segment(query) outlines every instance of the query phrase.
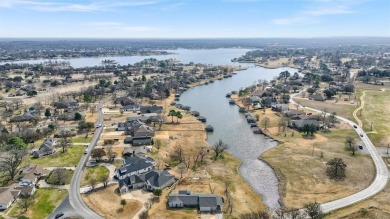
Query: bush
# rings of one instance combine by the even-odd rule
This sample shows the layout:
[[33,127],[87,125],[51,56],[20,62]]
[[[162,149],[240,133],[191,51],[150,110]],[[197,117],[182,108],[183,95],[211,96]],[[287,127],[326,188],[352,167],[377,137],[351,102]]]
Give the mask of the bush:
[[105,139],[104,141],[104,145],[111,145],[115,143],[115,140],[111,139]]
[[62,185],[69,184],[71,180],[72,172],[72,170],[68,170],[64,168],[57,168],[52,171],[47,178],[46,181],[49,184],[58,185]]
[[162,190],[160,189],[155,189],[153,192],[154,195],[157,196],[161,196],[162,192]]

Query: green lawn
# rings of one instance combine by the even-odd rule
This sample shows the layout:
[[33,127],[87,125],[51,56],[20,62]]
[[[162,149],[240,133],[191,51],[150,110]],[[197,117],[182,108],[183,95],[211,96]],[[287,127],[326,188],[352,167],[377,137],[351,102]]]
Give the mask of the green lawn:
[[62,148],[58,148],[56,153],[52,155],[47,156],[40,158],[35,159],[30,157],[28,161],[28,163],[30,162],[38,165],[44,167],[67,167],[76,166],[83,155],[85,148],[86,147],[80,146],[71,146],[67,148],[66,149],[65,153],[62,153]]
[[93,177],[99,181],[103,176],[109,175],[109,171],[106,167],[102,166],[96,166],[94,167],[88,167],[84,170],[83,174],[82,183],[81,181],[81,186],[85,186],[89,185],[89,180]]
[[[67,175],[67,177],[65,179],[61,180],[63,183],[64,184],[56,184],[59,185],[63,185],[70,184],[73,174],[74,171],[72,170],[67,169],[63,170],[61,169],[56,171],[66,171]],[[52,172],[57,170],[53,170],[46,179],[46,182],[49,184],[57,185],[55,184],[58,183],[58,175],[56,176],[57,175]]]
[[52,189],[38,189],[34,195],[35,197],[33,204],[31,205],[27,211],[28,212],[23,212],[23,209],[20,208],[16,202],[15,206],[10,213],[10,217],[11,216],[15,217],[23,215],[28,217],[31,219],[39,219],[46,218],[64,198],[66,196],[67,192],[66,190]]
[[92,139],[93,135],[91,134],[89,134],[88,138],[84,138],[86,137],[84,135],[80,137],[75,137],[71,139],[73,143],[89,143]]

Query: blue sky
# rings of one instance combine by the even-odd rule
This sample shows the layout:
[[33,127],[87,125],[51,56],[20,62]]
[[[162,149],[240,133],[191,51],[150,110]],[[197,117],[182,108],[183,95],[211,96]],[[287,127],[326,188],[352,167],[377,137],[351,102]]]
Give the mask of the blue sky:
[[390,37],[390,0],[77,0],[0,0],[0,38],[16,37],[95,38],[234,38],[305,37],[354,36],[381,36]]

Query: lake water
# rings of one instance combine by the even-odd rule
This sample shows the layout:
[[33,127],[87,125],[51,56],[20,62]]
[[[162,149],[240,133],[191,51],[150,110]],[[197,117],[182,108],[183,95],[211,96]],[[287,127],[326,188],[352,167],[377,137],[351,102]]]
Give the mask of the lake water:
[[[176,53],[169,55],[142,56],[121,56],[95,57],[81,58],[59,59],[52,59],[52,61],[56,60],[61,61],[66,61],[70,62],[70,65],[75,68],[91,66],[96,66],[101,65],[102,60],[115,60],[118,64],[122,65],[133,64],[141,61],[147,58],[155,58],[159,60],[163,60],[172,58],[180,61],[185,64],[190,62],[206,64],[221,65],[231,64],[232,65],[240,65],[237,63],[232,63],[229,61],[233,58],[238,57],[246,53],[249,49],[227,49],[199,50],[179,49],[177,50],[168,50],[168,52]],[[37,64],[42,63],[50,59],[38,59],[36,60],[28,60],[8,62],[0,62],[0,64],[11,63],[24,63]]]
[[208,137],[207,141],[211,145],[221,139],[230,146],[229,153],[241,160],[242,164],[239,169],[240,173],[256,192],[262,195],[263,200],[268,207],[275,208],[280,207],[279,203],[278,182],[277,178],[272,169],[258,158],[261,154],[271,148],[276,146],[277,142],[272,142],[268,139],[265,139],[263,135],[254,134],[246,120],[244,114],[238,112],[239,107],[235,105],[229,105],[228,100],[224,95],[234,90],[251,85],[259,79],[263,79],[270,80],[282,71],[287,70],[294,73],[295,69],[290,68],[272,69],[268,69],[257,67],[249,67],[247,70],[239,71],[237,75],[223,80],[218,80],[208,85],[203,85],[192,88],[182,94],[179,103],[191,106],[191,110],[199,111],[201,115],[207,117],[207,123],[214,127],[214,133],[208,133]]
[[[196,50],[180,49],[178,50],[172,50],[176,54],[157,56],[108,57],[86,58],[67,59],[71,64],[75,68],[79,67],[100,65],[101,61],[105,59],[112,59],[122,65],[132,64],[141,61],[146,58],[155,58],[160,60],[165,59],[172,58],[185,63],[193,62],[198,63],[218,65],[239,65],[248,67],[248,69],[243,71],[239,71],[237,75],[220,81],[218,80],[213,83],[192,88],[182,94],[180,98],[180,103],[191,106],[191,109],[198,111],[207,118],[207,123],[214,127],[214,133],[208,133],[208,137],[207,141],[211,145],[221,139],[226,143],[230,145],[229,153],[241,160],[242,164],[239,169],[240,173],[247,182],[251,185],[255,192],[261,195],[265,204],[271,208],[276,208],[280,207],[279,203],[278,180],[272,169],[257,158],[265,151],[277,145],[277,143],[264,138],[264,136],[253,134],[243,114],[239,113],[237,105],[229,105],[228,100],[225,96],[228,92],[253,85],[259,79],[263,79],[270,80],[276,76],[282,71],[287,70],[291,72],[296,72],[296,70],[291,68],[267,69],[244,63],[232,63],[230,59],[238,57],[246,53],[249,49],[226,49]],[[40,63],[48,60],[30,60],[28,61],[19,61],[13,63]]]

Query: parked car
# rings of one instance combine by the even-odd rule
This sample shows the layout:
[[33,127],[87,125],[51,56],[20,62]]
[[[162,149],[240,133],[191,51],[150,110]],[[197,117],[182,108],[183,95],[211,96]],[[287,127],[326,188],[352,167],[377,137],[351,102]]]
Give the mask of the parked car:
[[96,124],[96,128],[98,128],[102,127],[102,124],[98,124],[97,126]]
[[65,214],[62,212],[58,213],[57,213],[55,217],[55,219],[57,219],[63,216]]
[[360,145],[357,147],[361,150],[364,148],[362,147],[364,146]]
[[87,154],[88,153],[88,149],[87,148],[84,152],[84,154]]

